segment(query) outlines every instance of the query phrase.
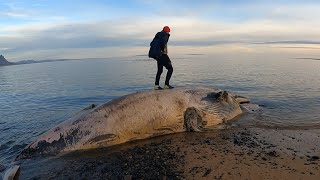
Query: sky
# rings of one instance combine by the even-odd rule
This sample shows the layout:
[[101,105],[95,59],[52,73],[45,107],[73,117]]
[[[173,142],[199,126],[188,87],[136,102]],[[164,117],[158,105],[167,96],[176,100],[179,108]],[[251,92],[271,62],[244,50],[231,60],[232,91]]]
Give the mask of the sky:
[[150,43],[156,32],[161,31],[163,26],[168,25],[171,29],[171,33],[169,45],[172,53],[185,53],[227,52],[227,51],[251,53],[281,48],[285,51],[302,52],[306,54],[320,51],[320,0],[279,0],[275,1],[263,0],[185,0],[70,0],[0,0],[0,51],[7,59],[12,61],[34,59],[34,60],[60,58],[92,58],[147,54]]

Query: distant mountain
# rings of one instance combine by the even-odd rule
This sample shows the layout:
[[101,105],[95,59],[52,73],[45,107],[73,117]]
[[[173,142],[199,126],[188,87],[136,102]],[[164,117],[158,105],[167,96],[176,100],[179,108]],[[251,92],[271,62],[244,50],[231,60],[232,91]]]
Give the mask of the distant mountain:
[[13,64],[13,63],[7,61],[3,55],[0,55],[0,66],[14,65]]
[[39,63],[54,62],[63,61],[78,60],[82,60],[80,59],[48,59],[46,60],[25,60],[19,61],[15,63],[16,65],[25,64],[30,64]]
[[14,64],[18,64],[16,65],[20,64],[26,64],[39,63],[39,61],[31,60],[22,60],[24,61],[19,61]]
[[15,65],[31,64],[40,63],[57,62],[63,61],[67,61],[84,60],[95,60],[106,59],[104,58],[93,58],[77,59],[54,59],[38,60],[24,60],[12,63],[13,62],[8,62],[1,54],[0,57],[0,66]]

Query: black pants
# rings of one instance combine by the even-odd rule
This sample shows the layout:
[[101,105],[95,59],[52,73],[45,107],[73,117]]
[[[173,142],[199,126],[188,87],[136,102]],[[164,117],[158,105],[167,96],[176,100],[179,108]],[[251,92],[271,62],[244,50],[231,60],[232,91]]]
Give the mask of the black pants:
[[159,85],[159,83],[160,77],[163,71],[163,66],[165,66],[168,71],[166,77],[165,85],[169,85],[169,82],[173,72],[173,68],[171,62],[171,61],[167,54],[164,54],[160,56],[157,60],[157,67],[158,67],[155,83],[155,85]]

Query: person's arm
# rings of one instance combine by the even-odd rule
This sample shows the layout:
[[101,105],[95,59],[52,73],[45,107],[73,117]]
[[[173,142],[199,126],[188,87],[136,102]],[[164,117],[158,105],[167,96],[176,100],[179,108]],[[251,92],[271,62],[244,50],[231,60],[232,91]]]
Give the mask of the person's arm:
[[160,46],[162,53],[165,49],[165,47],[169,39],[170,34],[166,34],[162,36],[160,40]]

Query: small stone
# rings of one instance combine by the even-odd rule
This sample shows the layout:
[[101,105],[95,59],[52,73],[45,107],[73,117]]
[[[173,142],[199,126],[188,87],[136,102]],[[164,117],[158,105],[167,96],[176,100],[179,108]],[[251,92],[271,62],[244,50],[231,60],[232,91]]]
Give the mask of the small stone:
[[125,177],[124,175],[124,180],[132,180],[132,175],[126,175]]
[[201,177],[205,177],[211,173],[212,169],[207,169],[203,176]]
[[319,160],[319,156],[313,156],[309,159],[312,161]]
[[275,151],[272,151],[265,153],[269,156],[275,157],[279,156],[277,152]]

